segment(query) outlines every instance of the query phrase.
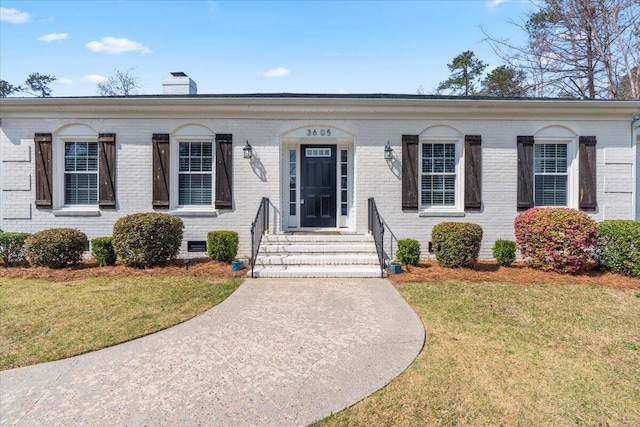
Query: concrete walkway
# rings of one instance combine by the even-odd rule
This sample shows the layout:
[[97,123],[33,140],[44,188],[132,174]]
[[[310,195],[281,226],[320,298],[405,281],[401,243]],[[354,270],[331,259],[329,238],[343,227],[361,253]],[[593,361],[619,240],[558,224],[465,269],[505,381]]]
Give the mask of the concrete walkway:
[[150,336],[82,356],[0,373],[0,425],[49,426],[65,425],[192,426],[196,425],[265,426],[306,425],[349,406],[382,387],[404,370],[418,354],[424,342],[424,329],[419,318],[388,281],[380,279],[303,279],[295,280],[269,279],[248,279],[237,291],[221,304],[192,320]]

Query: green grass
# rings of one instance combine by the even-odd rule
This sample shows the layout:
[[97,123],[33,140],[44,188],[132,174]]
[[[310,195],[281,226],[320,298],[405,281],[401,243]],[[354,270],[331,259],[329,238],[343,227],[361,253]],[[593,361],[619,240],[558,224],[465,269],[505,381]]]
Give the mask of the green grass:
[[184,321],[201,313],[225,299],[240,285],[242,279],[184,276],[158,277],[104,277],[65,282],[53,282],[42,280],[0,279],[0,370],[13,368],[65,358],[110,346],[158,331]]
[[412,284],[398,289],[422,318],[426,332],[425,346],[413,364],[400,376],[383,389],[353,406],[318,423],[322,426],[501,425],[520,426],[539,425],[640,425],[640,302],[635,291],[601,287],[449,283],[445,284]]

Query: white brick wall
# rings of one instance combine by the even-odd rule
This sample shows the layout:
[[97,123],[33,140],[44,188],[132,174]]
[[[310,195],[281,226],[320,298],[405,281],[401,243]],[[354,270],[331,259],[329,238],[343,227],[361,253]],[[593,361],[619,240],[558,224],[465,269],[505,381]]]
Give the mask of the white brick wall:
[[[111,234],[113,223],[127,214],[152,211],[152,164],[151,137],[153,133],[171,133],[183,126],[191,124],[206,126],[215,133],[233,133],[234,210],[218,212],[218,216],[184,217],[185,229],[181,256],[195,256],[186,252],[186,240],[206,240],[207,231],[222,229],[237,230],[240,237],[240,256],[250,254],[250,226],[262,197],[269,197],[274,210],[270,214],[272,229],[281,230],[281,179],[287,178],[281,168],[280,136],[297,127],[319,125],[338,128],[354,135],[354,231],[365,233],[367,228],[367,198],[375,197],[380,213],[387,224],[385,249],[389,252],[395,240],[410,237],[420,240],[425,257],[433,226],[444,221],[475,222],[483,227],[484,235],[481,257],[491,259],[491,248],[496,239],[514,239],[513,222],[516,216],[516,136],[531,135],[548,126],[561,124],[578,135],[593,135],[597,136],[598,211],[589,214],[596,220],[633,217],[631,160],[634,153],[630,143],[629,121],[625,119],[598,120],[577,117],[551,118],[434,118],[398,117],[390,113],[373,117],[352,116],[320,119],[310,114],[299,113],[295,118],[260,118],[220,114],[211,118],[202,115],[198,118],[153,117],[75,118],[66,114],[64,118],[3,118],[0,145],[2,157],[2,225],[5,230],[33,232],[54,227],[73,227],[82,230],[90,238]],[[35,209],[33,135],[37,132],[51,132],[55,133],[67,124],[84,124],[99,132],[116,132],[117,156],[117,206],[115,210],[101,209],[98,216],[55,216],[50,209]],[[467,212],[464,217],[421,217],[418,212],[403,212],[401,208],[401,134],[418,134],[435,125],[448,125],[463,134],[482,135],[483,212]],[[242,149],[247,139],[252,144],[254,156],[250,161],[243,158]],[[394,161],[384,161],[383,150],[387,140],[392,144]]]

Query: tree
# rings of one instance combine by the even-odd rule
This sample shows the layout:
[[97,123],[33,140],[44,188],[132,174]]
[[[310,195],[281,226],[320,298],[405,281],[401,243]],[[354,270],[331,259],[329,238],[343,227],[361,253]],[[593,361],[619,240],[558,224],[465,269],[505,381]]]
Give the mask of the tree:
[[636,88],[640,88],[640,74],[639,67],[636,66],[632,69],[630,74],[625,75],[620,81],[618,89],[618,99],[634,99],[633,95],[633,91],[634,83]]
[[48,85],[58,79],[52,75],[46,75],[42,74],[35,72],[37,73],[31,73],[27,78],[25,82],[26,87],[22,88],[21,87],[21,91],[39,97],[46,97],[50,96],[52,91]]
[[640,56],[640,2],[636,0],[540,0],[539,9],[526,14],[520,27],[527,35],[527,43],[520,46],[512,44],[506,39],[497,39],[485,34],[486,39],[501,58],[509,66],[526,71],[532,88],[537,96],[557,96],[561,94],[590,99],[601,98],[615,99],[619,97],[618,92],[622,76],[629,75],[629,90],[633,99],[640,99],[640,72],[636,69]]
[[116,74],[110,77],[105,81],[97,84],[97,91],[100,96],[124,96],[137,94],[140,87],[139,79],[131,74],[132,68],[124,72],[116,69]]
[[526,72],[504,65],[502,65],[490,72],[482,82],[482,88],[481,93],[489,96],[506,97],[519,97],[526,96],[527,92],[526,81]]
[[450,77],[438,85],[437,90],[439,92],[443,90],[449,90],[451,94],[468,96],[476,93],[475,84],[482,74],[487,65],[475,57],[473,51],[465,51],[453,59],[452,63],[447,65],[452,73]]
[[15,86],[11,85],[8,81],[2,80],[0,80],[0,97],[4,98],[16,92],[19,92],[23,89],[19,86]]

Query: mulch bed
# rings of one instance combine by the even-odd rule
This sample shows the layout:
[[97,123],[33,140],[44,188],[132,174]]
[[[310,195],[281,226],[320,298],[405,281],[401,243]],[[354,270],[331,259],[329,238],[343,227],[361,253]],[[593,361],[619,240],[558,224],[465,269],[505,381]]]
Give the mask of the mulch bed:
[[479,261],[473,269],[465,268],[454,269],[442,267],[434,260],[423,260],[416,266],[402,266],[403,272],[399,274],[390,274],[389,278],[395,284],[427,281],[431,282],[464,281],[477,283],[488,282],[499,282],[519,284],[550,284],[567,285],[572,284],[602,286],[627,289],[640,289],[640,278],[636,278],[594,270],[576,274],[561,274],[553,272],[546,272],[530,268],[524,262],[518,262],[509,267],[503,267],[495,262],[487,261]]
[[[439,266],[435,260],[422,260],[418,266],[403,266],[402,274],[389,274],[389,279],[396,285],[413,282],[431,282],[464,281],[476,283],[487,282],[499,282],[519,284],[573,284],[603,286],[628,289],[640,289],[640,279],[594,270],[576,274],[562,274],[531,269],[524,263],[518,262],[509,267],[501,267],[494,261],[479,261],[473,269],[465,268],[450,269]],[[84,260],[70,267],[59,269],[52,269],[45,267],[32,267],[27,264],[0,269],[0,277],[8,277],[28,279],[45,279],[55,281],[67,281],[100,276],[158,276],[175,275],[245,277],[249,269],[233,272],[230,263],[212,261],[206,258],[192,259],[187,270],[182,259],[172,260],[164,266],[145,269],[134,268],[121,265],[101,267],[93,260]]]
[[153,268],[145,268],[141,269],[120,265],[100,267],[94,260],[84,260],[74,265],[60,269],[51,269],[47,267],[32,267],[27,264],[5,268],[0,268],[0,277],[7,277],[29,279],[45,279],[55,281],[64,281],[77,280],[91,277],[110,276],[114,277],[125,276],[159,276],[176,275],[242,277],[246,275],[248,270],[232,271],[230,263],[212,261],[207,258],[191,259],[188,271],[182,259],[172,260],[165,265]]

